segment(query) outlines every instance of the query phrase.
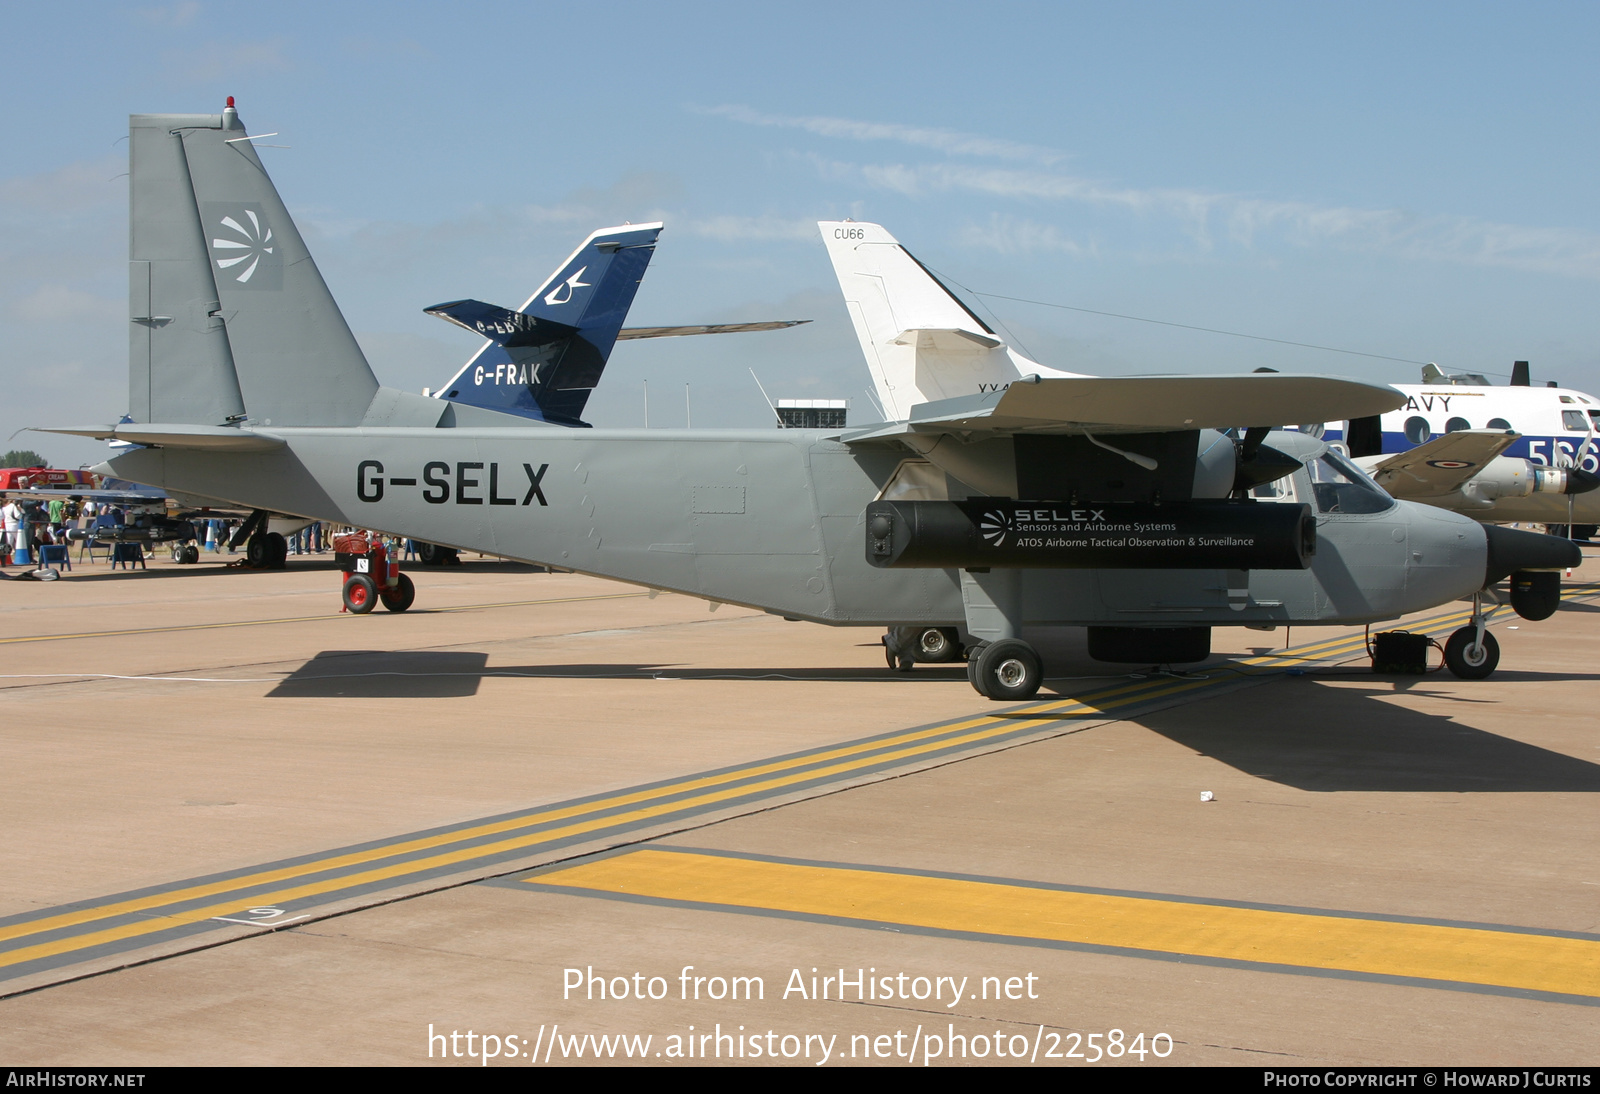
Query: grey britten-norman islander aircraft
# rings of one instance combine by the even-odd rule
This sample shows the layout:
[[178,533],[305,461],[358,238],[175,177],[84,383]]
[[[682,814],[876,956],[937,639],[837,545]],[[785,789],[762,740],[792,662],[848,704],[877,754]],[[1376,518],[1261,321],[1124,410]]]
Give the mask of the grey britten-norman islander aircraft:
[[[836,625],[958,626],[975,641],[968,672],[980,694],[1008,701],[1032,696],[1043,676],[1037,652],[1020,636],[1024,625],[1086,625],[1095,657],[1152,664],[1203,659],[1213,625],[1362,624],[1472,596],[1514,572],[1513,605],[1533,617],[1552,612],[1571,545],[1394,500],[1318,442],[1263,443],[1269,425],[1378,415],[1404,402],[1393,388],[1345,379],[1284,374],[1100,378],[1018,371],[1009,350],[968,312],[886,297],[897,353],[908,354],[915,376],[953,354],[1005,354],[1013,369],[982,393],[885,401],[896,420],[850,431],[562,429],[469,404],[381,388],[344,321],[231,105],[219,115],[138,115],[131,118],[130,422],[54,430],[136,444],[108,461],[117,476],[269,511],[339,522]],[[1451,641],[1456,671],[1485,676],[1498,657],[1480,620]],[[1303,502],[1261,502],[1251,490],[1289,475],[1312,478]],[[560,334],[562,294],[554,292],[530,337]],[[1240,442],[1216,430],[1242,423],[1253,427]]]

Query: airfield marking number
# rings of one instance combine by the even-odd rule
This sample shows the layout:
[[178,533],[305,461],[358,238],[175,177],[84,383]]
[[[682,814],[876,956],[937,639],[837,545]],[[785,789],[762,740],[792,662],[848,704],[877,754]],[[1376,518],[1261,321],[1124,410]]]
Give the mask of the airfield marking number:
[[211,917],[215,920],[246,925],[263,925],[278,926],[310,917],[306,913],[286,919],[281,918],[286,914],[284,910],[276,907],[265,906],[247,909],[244,914],[252,918],[247,919],[219,916]]

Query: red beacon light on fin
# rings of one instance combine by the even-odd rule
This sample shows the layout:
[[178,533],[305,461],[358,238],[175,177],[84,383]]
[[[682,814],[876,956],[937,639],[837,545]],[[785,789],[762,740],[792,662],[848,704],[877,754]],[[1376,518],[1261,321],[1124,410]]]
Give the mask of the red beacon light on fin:
[[235,108],[235,99],[232,95],[226,97],[226,107],[230,109]]

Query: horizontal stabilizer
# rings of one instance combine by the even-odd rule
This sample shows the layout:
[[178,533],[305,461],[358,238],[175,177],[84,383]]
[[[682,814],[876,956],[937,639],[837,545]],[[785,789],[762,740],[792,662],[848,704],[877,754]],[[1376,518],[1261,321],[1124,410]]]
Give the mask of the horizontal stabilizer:
[[125,423],[114,425],[50,428],[43,428],[36,431],[118,441],[142,446],[223,451],[266,451],[285,446],[282,438],[233,427],[178,424]]
[[892,344],[914,346],[921,350],[948,353],[973,353],[982,350],[997,348],[1004,345],[999,339],[960,328],[948,329],[923,328],[902,331],[892,340]]
[[811,322],[811,320],[794,320],[790,321],[772,321],[726,324],[624,328],[617,334],[617,340],[622,340],[707,334],[742,333],[783,329]]
[[1429,497],[1450,493],[1478,474],[1521,436],[1513,431],[1464,430],[1444,434],[1410,450],[1387,457],[1368,470],[1374,479],[1396,498]]
[[898,434],[965,431],[1129,432],[1224,428],[1243,425],[1278,425],[1341,420],[1379,414],[1403,405],[1406,397],[1392,387],[1344,378],[1274,374],[1120,377],[1022,378],[1002,390],[914,406],[909,420],[846,436],[849,441],[892,437]]
[[475,300],[461,300],[428,307],[424,311],[486,338],[501,346],[512,347],[549,345],[579,333],[576,327]]

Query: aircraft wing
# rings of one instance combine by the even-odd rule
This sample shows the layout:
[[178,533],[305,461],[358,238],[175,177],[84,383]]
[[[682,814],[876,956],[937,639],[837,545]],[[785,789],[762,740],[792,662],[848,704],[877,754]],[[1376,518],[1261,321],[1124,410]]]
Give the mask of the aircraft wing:
[[622,328],[617,336],[617,340],[625,340],[649,338],[708,334],[753,332],[782,329],[811,322],[811,320],[771,321],[724,324]]
[[1392,387],[1347,378],[1266,373],[1233,375],[1104,377],[1024,377],[1001,390],[913,406],[910,419],[843,435],[850,442],[890,438],[907,433],[986,431],[1075,433],[1153,432],[1241,426],[1273,426],[1343,420],[1380,414],[1403,405],[1407,397]]
[[1442,435],[1407,451],[1389,456],[1371,467],[1368,473],[1396,499],[1434,497],[1452,492],[1479,473],[1492,460],[1518,439],[1520,435],[1513,431],[1463,430]]

